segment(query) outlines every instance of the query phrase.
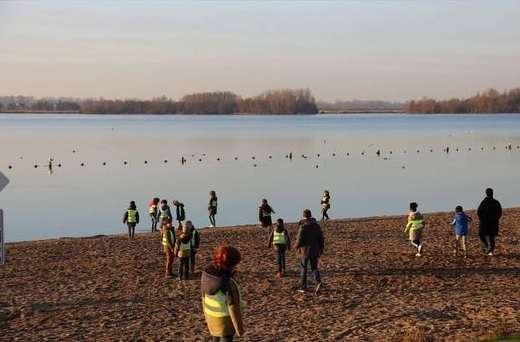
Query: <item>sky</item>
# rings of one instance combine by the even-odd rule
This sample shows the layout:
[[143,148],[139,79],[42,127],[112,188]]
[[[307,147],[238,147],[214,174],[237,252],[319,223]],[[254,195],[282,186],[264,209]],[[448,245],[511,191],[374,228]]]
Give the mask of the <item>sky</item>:
[[520,1],[445,1],[441,0],[405,1],[187,1],[183,2],[129,1],[48,1],[0,1],[0,95],[13,95],[127,98],[148,98],[165,95],[176,99],[193,92],[228,90],[244,96],[256,95],[267,89],[292,88],[310,88],[318,100],[374,99],[400,101],[427,96],[439,98],[468,96],[491,87],[501,90],[520,86]]

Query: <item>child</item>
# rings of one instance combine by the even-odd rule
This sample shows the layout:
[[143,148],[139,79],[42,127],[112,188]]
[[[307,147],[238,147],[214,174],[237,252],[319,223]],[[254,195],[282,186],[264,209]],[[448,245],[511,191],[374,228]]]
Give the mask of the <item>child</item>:
[[214,191],[210,191],[210,197],[208,207],[209,217],[210,223],[210,227],[216,227],[216,222],[215,217],[217,213],[217,204],[218,200],[217,199],[216,192]]
[[177,230],[182,230],[182,221],[186,220],[185,219],[185,213],[184,204],[176,200],[174,200],[173,203],[176,209],[176,217],[178,224]]
[[172,218],[173,220],[170,208],[168,205],[166,200],[164,199],[160,201],[161,205],[159,209],[159,222],[163,222],[166,220],[170,220],[171,222]]
[[160,200],[158,197],[152,199],[152,200],[149,204],[149,214],[152,222],[152,226],[151,228],[152,232],[158,231],[157,230],[157,226],[159,218],[159,213],[158,208]]
[[193,275],[195,268],[196,254],[200,244],[200,236],[199,232],[195,228],[190,220],[188,220],[185,224],[185,229],[186,233],[190,235],[192,250],[191,248],[190,263],[190,270]]
[[279,277],[283,277],[285,273],[285,255],[286,251],[290,250],[290,239],[289,234],[287,230],[284,226],[284,222],[281,218],[278,219],[274,230],[270,233],[268,246],[269,248],[274,247],[276,254],[276,259],[278,268],[277,275]]
[[191,239],[189,234],[184,231],[176,242],[175,249],[175,253],[180,260],[179,269],[179,280],[188,279],[189,265],[191,253]]
[[330,196],[329,191],[325,190],[323,193],[321,201],[321,207],[322,217],[322,221],[327,220],[329,220],[328,211],[330,208]]
[[275,212],[272,208],[268,203],[267,199],[262,199],[262,202],[260,207],[259,208],[259,220],[263,228],[267,227],[271,228],[272,226],[272,221],[271,214],[274,214]]
[[459,243],[462,248],[464,254],[464,258],[467,258],[466,239],[467,234],[468,236],[468,227],[470,222],[473,220],[463,212],[462,206],[457,206],[455,209],[455,215],[452,221],[452,225],[454,229],[455,234],[454,251],[454,255],[457,256],[459,255]]
[[419,204],[413,202],[409,206],[410,210],[408,218],[408,222],[406,226],[405,233],[409,232],[409,236],[411,243],[417,250],[416,256],[421,257],[422,248],[423,248],[422,242],[422,238],[423,230],[425,226],[424,219],[421,213],[417,209]]
[[174,248],[176,241],[175,235],[172,229],[171,221],[165,218],[162,222],[161,235],[162,233],[162,244],[166,259],[165,270],[165,278],[172,278],[173,276],[172,268],[174,260]]
[[131,201],[129,207],[124,214],[123,220],[123,224],[127,224],[128,228],[128,233],[129,239],[134,239],[135,229],[136,226],[139,222],[139,214],[136,208],[136,205],[134,201]]

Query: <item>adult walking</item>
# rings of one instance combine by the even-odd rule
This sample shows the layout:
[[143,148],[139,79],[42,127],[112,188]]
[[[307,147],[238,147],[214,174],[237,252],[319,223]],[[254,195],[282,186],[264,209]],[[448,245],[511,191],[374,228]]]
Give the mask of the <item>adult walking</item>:
[[240,261],[241,257],[240,252],[232,246],[221,246],[216,249],[214,254],[212,263],[202,272],[201,283],[203,309],[206,322],[213,341],[219,341],[224,342],[233,341],[234,335],[241,336],[244,332],[242,316],[242,306],[240,287],[236,279],[234,279],[234,270]]
[[320,226],[308,208],[303,211],[303,218],[299,223],[296,247],[299,253],[301,270],[300,279],[299,292],[304,292],[307,288],[307,269],[309,264],[310,266],[315,278],[317,285],[315,292],[319,292],[321,285],[321,278],[318,266],[319,257],[324,253],[324,237]]
[[500,202],[493,197],[493,189],[487,187],[486,192],[486,196],[479,206],[477,212],[480,221],[479,230],[479,235],[484,252],[489,256],[493,256],[495,249],[495,237],[498,236],[499,230],[499,221],[502,215],[502,208]]

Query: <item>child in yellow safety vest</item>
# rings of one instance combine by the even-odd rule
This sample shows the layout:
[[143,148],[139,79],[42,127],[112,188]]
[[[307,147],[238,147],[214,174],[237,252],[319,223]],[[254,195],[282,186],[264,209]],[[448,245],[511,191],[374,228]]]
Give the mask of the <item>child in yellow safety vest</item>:
[[172,228],[171,220],[168,219],[164,219],[161,230],[162,238],[162,244],[165,255],[165,276],[172,279],[173,275],[172,269],[174,260],[174,252],[176,240],[175,234]]
[[184,231],[185,233],[190,235],[191,243],[190,267],[190,270],[192,274],[193,274],[195,270],[196,254],[198,249],[200,245],[200,235],[199,233],[190,220],[188,220],[185,224]]
[[127,224],[128,230],[128,235],[130,239],[133,239],[135,234],[135,228],[136,226],[139,222],[139,214],[137,210],[136,205],[134,201],[131,201],[129,206],[127,210],[125,212],[123,218],[123,224]]
[[153,200],[149,203],[149,215],[152,223],[151,228],[152,232],[158,231],[157,230],[157,225],[159,221],[159,205],[160,199],[156,197],[156,198],[151,199]]
[[291,242],[288,230],[284,226],[284,222],[282,218],[278,219],[274,230],[270,233],[269,238],[269,242],[268,246],[269,248],[273,247],[276,251],[277,271],[277,277],[283,277],[285,273],[285,255],[286,251],[290,250],[290,246]]
[[183,232],[177,240],[175,247],[175,253],[180,260],[179,267],[179,280],[183,279],[187,280],[189,275],[189,266],[192,249],[191,237],[189,233]]
[[408,221],[405,229],[405,233],[409,233],[409,237],[411,244],[415,247],[417,252],[416,256],[421,258],[423,246],[422,241],[422,237],[425,224],[423,215],[417,210],[419,204],[412,202],[409,207],[410,207],[410,211],[408,217]]

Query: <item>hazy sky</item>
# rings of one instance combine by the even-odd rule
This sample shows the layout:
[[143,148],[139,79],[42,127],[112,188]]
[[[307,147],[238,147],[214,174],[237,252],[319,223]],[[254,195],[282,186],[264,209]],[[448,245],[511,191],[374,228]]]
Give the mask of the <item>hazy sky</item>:
[[242,95],[253,95],[269,88],[310,87],[318,99],[369,99],[402,100],[426,95],[436,97],[465,96],[490,87],[502,89],[520,86],[520,1],[366,1],[305,1],[166,2],[92,1],[84,2],[64,1],[0,2],[0,95],[139,97],[147,98],[164,94],[176,98],[191,92],[219,90],[230,90]]

